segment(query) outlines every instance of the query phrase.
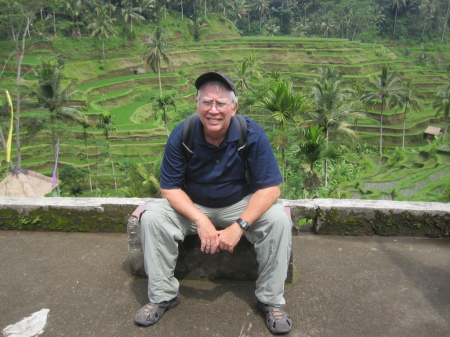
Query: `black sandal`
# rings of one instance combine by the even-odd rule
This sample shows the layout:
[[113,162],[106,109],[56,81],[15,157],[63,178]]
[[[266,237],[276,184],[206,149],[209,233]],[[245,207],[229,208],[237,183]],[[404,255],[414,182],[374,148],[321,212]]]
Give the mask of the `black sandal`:
[[291,317],[284,311],[283,307],[276,307],[268,305],[258,301],[258,307],[262,314],[265,315],[266,321],[266,325],[269,331],[274,334],[285,334],[291,331]]

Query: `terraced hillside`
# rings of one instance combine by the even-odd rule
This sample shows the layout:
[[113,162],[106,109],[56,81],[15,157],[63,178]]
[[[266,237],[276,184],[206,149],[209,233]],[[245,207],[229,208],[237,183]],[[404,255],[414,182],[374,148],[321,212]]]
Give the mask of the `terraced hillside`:
[[[176,93],[177,110],[168,111],[171,121],[169,129],[194,110],[195,90],[192,83],[201,72],[219,70],[233,75],[236,71],[237,62],[252,55],[262,62],[266,71],[275,70],[290,77],[297,90],[304,90],[309,80],[319,75],[319,69],[331,65],[344,74],[344,78],[349,85],[365,81],[378,75],[382,65],[387,65],[404,81],[413,80],[413,86],[424,99],[424,108],[421,112],[409,112],[406,125],[406,144],[409,149],[427,146],[422,133],[428,125],[444,127],[444,119],[435,117],[435,112],[429,107],[430,99],[436,88],[447,81],[446,67],[450,61],[450,47],[442,48],[437,52],[429,52],[430,56],[434,55],[435,63],[423,63],[419,66],[412,62],[424,52],[420,49],[411,49],[408,57],[403,57],[399,49],[339,39],[275,38],[263,37],[227,37],[192,43],[178,43],[176,48],[171,49],[172,69],[163,69],[162,79],[163,91]],[[135,161],[140,157],[148,157],[154,161],[163,151],[167,136],[163,123],[153,118],[152,103],[159,94],[158,77],[143,66],[137,45],[131,45],[126,51],[107,53],[106,61],[100,61],[98,57],[83,53],[70,55],[65,70],[67,76],[78,81],[79,95],[77,99],[88,107],[87,113],[94,122],[100,112],[109,111],[114,117],[112,121],[117,131],[110,134],[108,145],[115,162],[120,186],[125,187],[127,163]],[[61,141],[60,165],[69,164],[76,167],[87,167],[87,161],[99,168],[97,178],[98,186],[112,186],[112,167],[105,152],[106,147],[102,130],[85,129],[76,125],[72,126],[76,140],[67,137]],[[47,134],[42,133],[34,141],[22,146],[23,160],[22,166],[50,175],[53,168]],[[384,113],[384,147],[396,148],[402,145],[403,121],[401,111],[392,110]],[[379,107],[374,105],[373,110],[368,109],[366,118],[358,120],[358,124],[354,126],[363,141],[375,146],[379,145]],[[28,54],[24,61],[25,66],[33,66],[49,52],[38,48]],[[368,187],[355,187],[350,184],[343,190],[349,191],[348,197],[365,197]],[[447,168],[446,174],[438,179],[449,179],[448,160],[443,160],[439,163]],[[391,188],[384,193],[407,196],[398,189],[393,193]],[[30,75],[24,83],[30,86],[34,79]],[[26,111],[24,116],[36,115],[36,111]],[[89,141],[84,143],[86,133]],[[259,119],[253,111],[252,117]],[[404,177],[398,179],[399,184]]]

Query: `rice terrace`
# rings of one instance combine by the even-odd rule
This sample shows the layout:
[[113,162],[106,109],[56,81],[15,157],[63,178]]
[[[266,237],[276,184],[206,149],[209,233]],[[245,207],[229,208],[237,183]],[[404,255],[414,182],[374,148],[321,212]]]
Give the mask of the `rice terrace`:
[[[22,43],[22,35],[18,36],[18,44],[6,38],[1,42],[2,71],[0,80],[2,109],[0,123],[4,139],[9,135],[11,115],[4,92],[8,89],[14,102],[14,112],[20,112],[21,167],[52,177],[55,165],[54,140],[59,140],[58,169],[61,196],[102,197],[146,197],[157,196],[159,165],[170,130],[186,117],[195,112],[195,78],[203,72],[216,70],[229,74],[238,86],[239,113],[256,120],[267,132],[284,175],[283,198],[294,199],[318,197],[450,202],[450,137],[445,137],[448,115],[436,105],[436,94],[449,83],[450,49],[448,42],[359,39],[326,36],[244,35],[240,23],[220,14],[208,13],[207,17],[200,16],[203,26],[198,37],[194,38],[188,27],[198,19],[183,17],[179,11],[167,8],[167,13],[160,12],[158,20],[133,22],[132,33],[124,22],[116,24],[116,33],[102,39],[86,33],[78,37],[47,36],[53,31],[39,35],[36,30],[41,23],[39,11],[30,36],[22,31],[25,48],[20,65],[17,53]],[[90,123],[79,123],[63,118],[53,118],[38,94],[44,63],[51,67],[58,65],[61,72],[61,86],[75,92],[66,106],[80,106]],[[286,129],[282,129],[274,111],[268,110],[263,103],[280,81],[288,82],[293,94],[300,95],[301,107],[294,111]],[[167,34],[166,49],[170,62],[160,62],[161,91],[158,73],[153,70],[142,56],[147,34],[157,27],[162,27]],[[338,154],[335,160],[318,159],[312,165],[301,149],[310,128],[312,135],[314,124],[323,127],[320,137]],[[402,85],[401,94],[385,100],[375,96],[377,82],[384,77]],[[323,106],[317,95],[325,92],[324,79],[332,79],[338,91],[325,97],[336,99],[337,109]],[[2,179],[11,170],[2,151],[0,165]],[[18,159],[16,136],[14,132],[11,155],[15,166]],[[16,104],[19,87],[21,104]]]

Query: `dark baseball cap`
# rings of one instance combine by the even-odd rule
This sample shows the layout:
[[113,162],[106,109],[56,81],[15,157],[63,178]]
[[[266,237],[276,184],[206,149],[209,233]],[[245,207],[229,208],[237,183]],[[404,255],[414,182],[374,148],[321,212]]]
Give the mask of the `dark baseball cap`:
[[198,91],[204,83],[212,81],[218,81],[225,84],[228,88],[232,90],[236,96],[237,98],[237,92],[234,84],[230,76],[223,74],[219,72],[214,71],[212,72],[208,72],[203,74],[199,76],[195,82],[195,87],[196,87]]

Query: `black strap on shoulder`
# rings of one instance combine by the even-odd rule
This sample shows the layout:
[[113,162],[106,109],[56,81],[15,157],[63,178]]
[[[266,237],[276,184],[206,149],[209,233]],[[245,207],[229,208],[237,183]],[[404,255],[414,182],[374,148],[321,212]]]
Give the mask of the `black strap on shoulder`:
[[245,177],[247,184],[250,183],[251,179],[250,172],[247,159],[246,157],[246,153],[247,127],[247,122],[244,117],[245,116],[235,114],[233,118],[238,128],[240,137],[239,137],[237,149],[239,155],[244,163],[245,167]]
[[[197,115],[192,115],[187,118],[184,123],[182,129],[182,141],[183,151],[185,159],[185,170],[188,163],[192,157],[194,150],[194,136],[197,123],[199,116]],[[251,179],[250,172],[246,156],[247,125],[247,122],[243,116],[236,114],[233,118],[238,129],[239,135],[239,139],[237,143],[237,150],[240,157],[244,163],[245,167],[245,178],[247,183],[250,183]]]
[[194,136],[197,123],[199,116],[195,114],[188,117],[185,121],[182,128],[182,143],[184,156],[186,160],[185,167],[187,164],[190,160],[193,154],[194,146]]

